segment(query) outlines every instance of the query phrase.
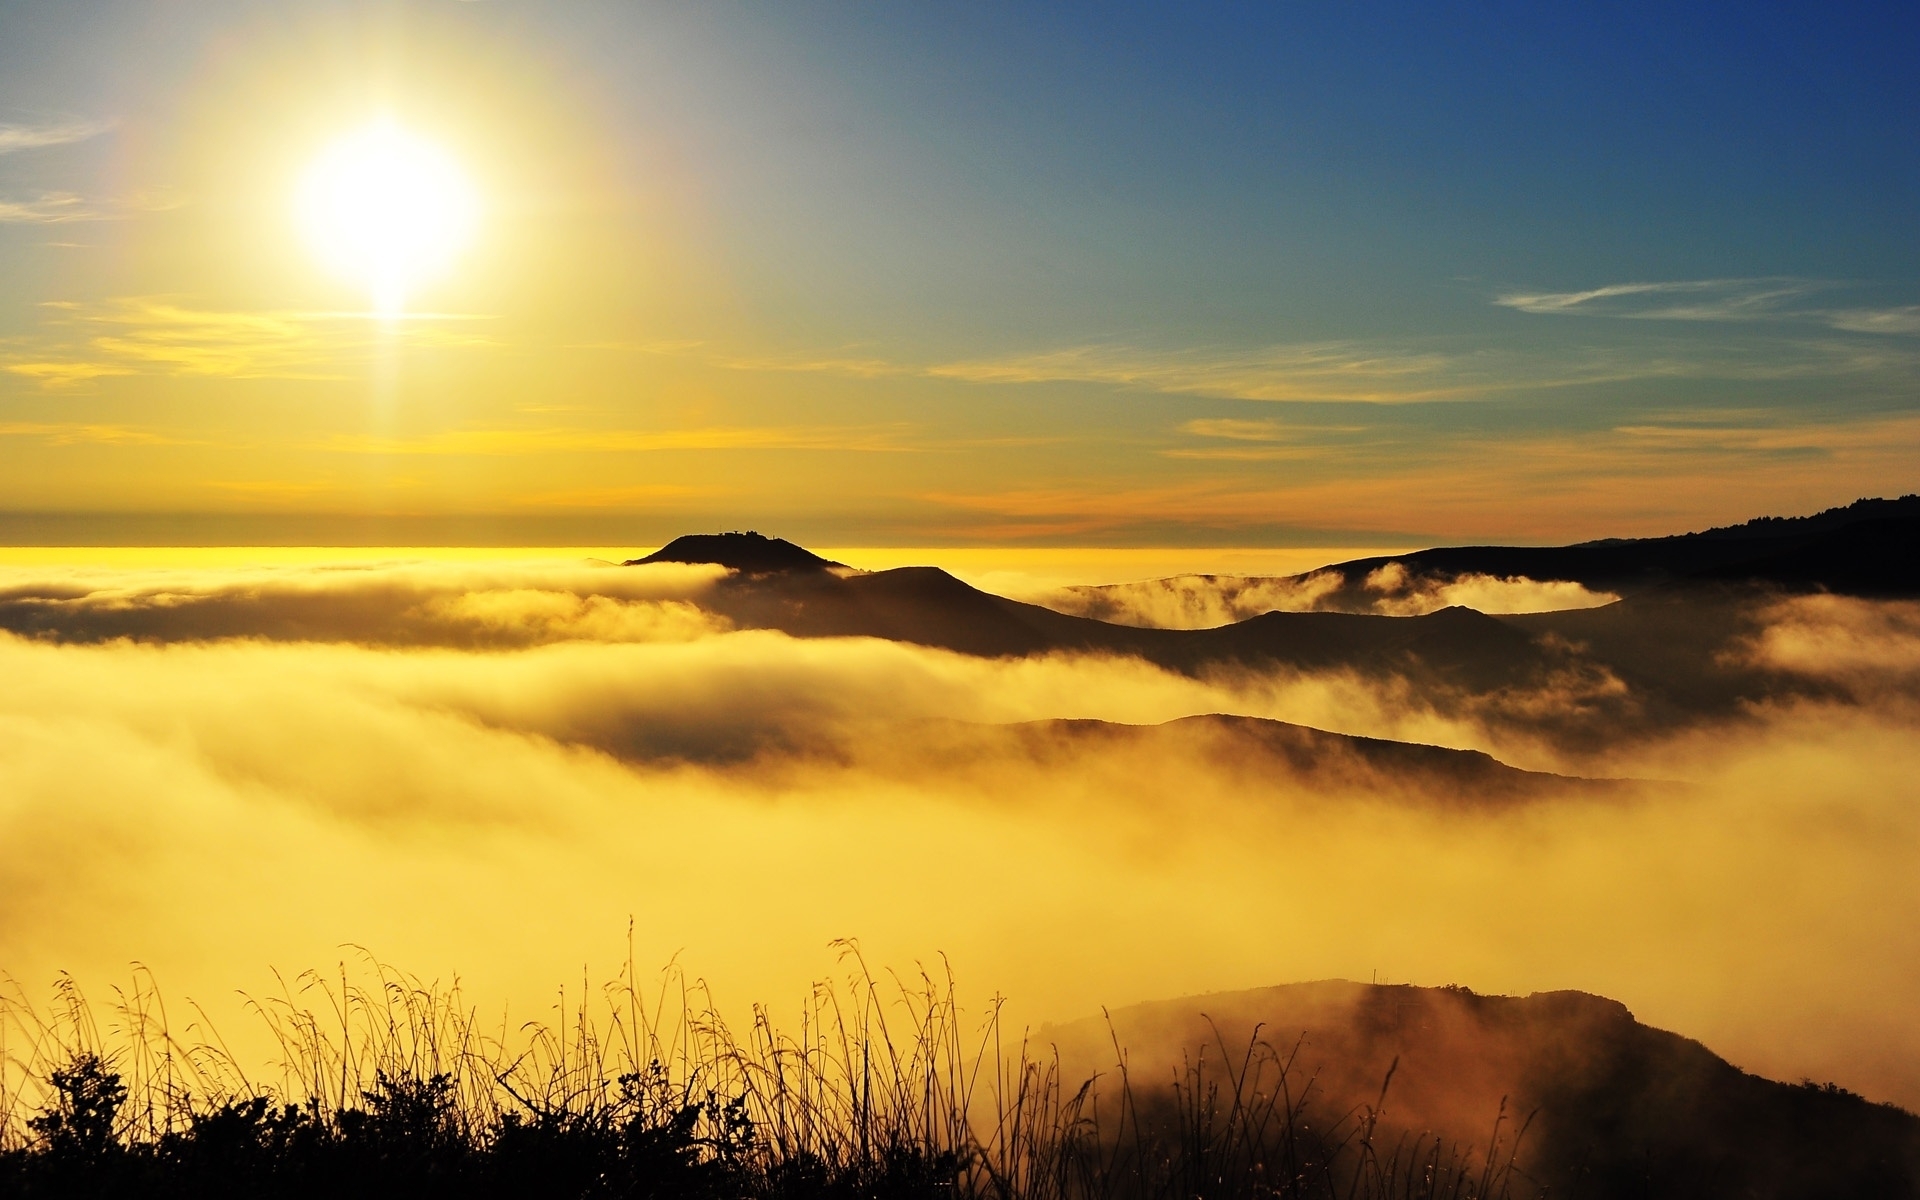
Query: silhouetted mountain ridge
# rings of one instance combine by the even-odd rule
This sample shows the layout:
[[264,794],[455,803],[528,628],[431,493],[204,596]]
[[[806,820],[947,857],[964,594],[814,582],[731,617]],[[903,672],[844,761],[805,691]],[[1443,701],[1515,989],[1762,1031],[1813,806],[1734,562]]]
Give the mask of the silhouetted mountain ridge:
[[1403,566],[1412,581],[1448,582],[1468,574],[1577,582],[1592,590],[1629,596],[1652,588],[1700,583],[1744,583],[1798,591],[1821,590],[1871,597],[1920,596],[1920,494],[1894,499],[1865,499],[1803,518],[1760,517],[1739,525],[1658,538],[1600,540],[1557,547],[1479,546],[1444,547],[1338,563],[1323,569],[1341,575],[1346,596],[1334,595],[1328,602],[1367,603],[1367,579],[1389,563]]
[[1185,673],[1224,661],[1317,668],[1424,670],[1472,686],[1493,686],[1535,666],[1541,657],[1532,637],[1490,616],[1458,606],[1410,619],[1336,612],[1270,613],[1237,624],[1203,630],[1146,629],[1079,617],[984,592],[936,567],[907,567],[854,575],[822,570],[734,576],[724,581],[702,602],[742,627],[777,629],[800,637],[871,636],[989,657],[1023,656],[1060,650],[1133,656]]
[[997,725],[957,722],[922,722],[914,731],[912,765],[945,771],[996,770],[1009,755],[1042,767],[1054,766],[1059,758],[1124,750],[1145,750],[1157,761],[1172,761],[1180,755],[1204,761],[1250,796],[1277,786],[1475,807],[1498,807],[1551,798],[1607,800],[1659,793],[1670,794],[1683,785],[1631,779],[1597,779],[1526,770],[1509,765],[1484,752],[1334,732],[1272,719],[1215,713],[1141,725],[1086,719],[1057,719]]
[[[1750,653],[1770,605],[1784,591],[1834,591],[1861,596],[1920,595],[1920,520],[1910,516],[1915,499],[1859,503],[1810,518],[1747,524],[1738,535],[1682,537],[1552,548],[1463,546],[1341,564],[1347,589],[1367,602],[1367,575],[1392,562],[1431,581],[1471,573],[1578,581],[1626,593],[1626,600],[1596,608],[1497,616],[1458,606],[1411,617],[1356,611],[1277,611],[1209,629],[1156,629],[1110,623],[986,593],[934,566],[854,573],[778,539],[730,535],[682,539],[645,561],[729,559],[738,566],[699,601],[741,629],[776,629],[797,637],[873,637],[986,657],[1020,657],[1063,652],[1131,657],[1195,677],[1240,669],[1350,676],[1407,689],[1450,712],[1466,704],[1484,720],[1524,729],[1569,751],[1587,752],[1633,730],[1678,729],[1698,720],[1735,718],[1765,703],[1831,693],[1836,685],[1776,670]],[[1792,530],[1781,536],[1754,535],[1777,527]]]
[[[1762,516],[1736,525],[1717,527],[1675,536],[1682,538],[1718,539],[1767,538],[1830,531],[1863,521],[1891,519],[1920,519],[1920,494],[1910,494],[1895,498],[1864,498],[1810,515],[1798,517]],[[1663,540],[1667,538],[1631,539],[1608,538],[1575,545],[1604,545]]]
[[1190,630],[1141,628],[1070,615],[981,591],[935,567],[912,567],[867,573],[810,570],[732,575],[719,582],[700,602],[741,628],[778,630],[797,637],[873,637],[985,657],[1021,657],[1062,652],[1131,656],[1173,671],[1197,676],[1232,668],[1341,674],[1403,681],[1430,696],[1519,696],[1533,690],[1563,692],[1570,685],[1588,688],[1589,699],[1540,709],[1531,718],[1545,735],[1598,745],[1627,721],[1643,725],[1681,722],[1703,713],[1730,713],[1743,702],[1766,697],[1779,681],[1743,666],[1728,650],[1751,633],[1750,600],[1724,589],[1679,597],[1653,593],[1605,608],[1525,616],[1492,616],[1459,606],[1408,617],[1336,612],[1273,612],[1217,628]]

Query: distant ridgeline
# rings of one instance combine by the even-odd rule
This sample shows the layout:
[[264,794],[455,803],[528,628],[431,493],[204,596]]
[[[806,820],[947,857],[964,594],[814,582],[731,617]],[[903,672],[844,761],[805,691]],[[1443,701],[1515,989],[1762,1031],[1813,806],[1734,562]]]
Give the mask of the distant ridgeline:
[[1675,536],[1640,539],[1607,539],[1560,547],[1473,546],[1429,549],[1401,556],[1355,560],[1327,568],[1342,575],[1348,588],[1359,589],[1374,572],[1397,562],[1414,578],[1446,580],[1468,575],[1572,581],[1593,590],[1629,595],[1652,588],[1681,584],[1760,584],[1791,591],[1827,591],[1869,597],[1920,596],[1920,494],[1894,499],[1865,499],[1811,516],[1794,518],[1762,517],[1742,524]]
[[[1693,720],[1732,715],[1752,702],[1791,695],[1801,684],[1743,653],[1757,612],[1779,594],[1826,592],[1869,598],[1920,597],[1920,495],[1864,501],[1806,518],[1768,519],[1681,536],[1592,542],[1562,547],[1454,547],[1341,563],[1286,581],[1275,591],[1311,592],[1311,606],[1264,611],[1204,627],[1146,627],[993,595],[930,565],[866,572],[836,564],[787,541],[747,532],[682,537],[634,563],[717,563],[735,571],[700,601],[741,629],[776,629],[796,637],[872,637],[994,658],[1071,652],[1131,656],[1177,672],[1201,675],[1220,663],[1311,672],[1334,670],[1481,697],[1550,685],[1574,672],[1615,680],[1626,689],[1614,698],[1595,694],[1583,717],[1533,731],[1574,745],[1639,728],[1678,728]],[[1452,580],[1563,581],[1624,599],[1594,607],[1489,614],[1444,598]],[[1394,616],[1380,601],[1424,589],[1449,606]]]
[[[1715,527],[1702,532],[1686,534],[1682,538],[1764,538],[1830,531],[1865,520],[1900,519],[1913,520],[1920,517],[1920,494],[1910,494],[1896,499],[1878,498],[1863,498],[1843,507],[1832,508],[1810,516],[1798,517],[1759,517],[1734,526]],[[1584,545],[1600,545],[1632,539],[1601,539]]]
[[[1446,547],[1337,563],[1312,574],[1338,573],[1347,589],[1365,599],[1367,581],[1383,569],[1399,565],[1411,581],[1443,582],[1473,575],[1578,583],[1593,591],[1629,595],[1652,588],[1689,584],[1758,584],[1791,591],[1825,591],[1869,597],[1920,597],[1920,493],[1893,499],[1865,499],[1803,518],[1760,517],[1737,525],[1672,536],[1633,539],[1611,538],[1557,547],[1497,546]],[[785,540],[750,531],[678,537],[660,550],[625,565],[665,562],[719,564],[747,575],[850,570]],[[1341,610],[1338,592],[1327,595],[1324,608]]]

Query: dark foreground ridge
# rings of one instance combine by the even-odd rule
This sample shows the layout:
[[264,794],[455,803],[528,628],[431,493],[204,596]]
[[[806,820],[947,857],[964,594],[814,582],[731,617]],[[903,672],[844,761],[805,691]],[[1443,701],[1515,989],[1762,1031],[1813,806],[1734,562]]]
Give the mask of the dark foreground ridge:
[[1477,995],[1465,989],[1382,986],[1330,981],[1188,998],[1121,1009],[1104,1018],[1039,1032],[1059,1047],[1068,1075],[1111,1061],[1114,1039],[1129,1047],[1133,1075],[1175,1071],[1181,1059],[1212,1058],[1223,1079],[1263,1060],[1274,1079],[1282,1062],[1301,1079],[1313,1078],[1326,1110],[1381,1112],[1375,1143],[1423,1133],[1486,1145],[1501,1106],[1518,1145],[1503,1147],[1517,1168],[1512,1194],[1602,1197],[1910,1197],[1920,1194],[1920,1117],[1828,1085],[1784,1084],[1743,1072],[1695,1041],[1641,1024],[1618,1002],[1579,992],[1545,992],[1521,998]]
[[716,564],[747,574],[820,571],[844,566],[814,554],[791,542],[778,538],[770,538],[753,531],[702,535],[682,535],[652,554],[623,563],[629,566],[657,563]]
[[1140,1005],[1040,1033],[1002,1059],[991,1016],[985,1034],[954,1005],[950,983],[880,984],[863,972],[815,1016],[825,1024],[796,1043],[761,1021],[739,1041],[711,1011],[690,1011],[703,1035],[678,1041],[679,1016],[614,990],[607,1020],[592,1022],[584,1009],[517,1050],[477,1035],[457,997],[382,968],[383,986],[346,1011],[372,1017],[356,1040],[336,1041],[310,1012],[281,1015],[292,1090],[267,1092],[221,1070],[220,1051],[165,1042],[76,1049],[38,1074],[39,1104],[9,1096],[0,1148],[0,1196],[22,1200],[87,1197],[425,1197],[692,1200],[1532,1200],[1572,1196],[1601,1200],[1902,1200],[1920,1195],[1920,1118],[1828,1085],[1775,1083],[1740,1071],[1697,1043],[1641,1024],[1619,1003],[1574,991],[1499,998],[1458,989],[1320,982]]

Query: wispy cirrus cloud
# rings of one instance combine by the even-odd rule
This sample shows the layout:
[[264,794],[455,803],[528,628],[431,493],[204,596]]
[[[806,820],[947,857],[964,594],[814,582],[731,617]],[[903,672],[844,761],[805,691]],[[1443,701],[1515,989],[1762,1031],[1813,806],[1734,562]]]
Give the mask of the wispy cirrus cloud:
[[919,369],[879,358],[826,354],[791,357],[766,356],[760,357],[729,357],[716,360],[717,364],[732,370],[832,374],[868,379],[919,373]]
[[51,336],[3,364],[6,371],[55,390],[79,387],[104,377],[140,375],[220,377],[238,379],[329,379],[341,377],[343,362],[368,353],[379,342],[403,341],[409,345],[483,347],[493,343],[470,326],[481,317],[459,314],[426,314],[377,329],[367,314],[275,311],[255,312],[201,309],[174,296],[124,298],[95,305],[48,301]]
[[0,224],[62,224],[110,219],[105,209],[89,203],[77,194],[66,192],[47,192],[33,199],[21,200],[0,199]]
[[[1631,348],[1594,346],[1566,352],[1528,352],[1461,346],[1442,351],[1364,342],[1277,346],[1240,351],[1160,350],[1108,345],[930,367],[924,374],[983,383],[1085,382],[1164,394],[1239,400],[1365,403],[1385,405],[1481,399],[1520,392],[1663,379],[1783,380],[1911,369],[1910,355],[1862,348],[1842,339],[1774,341],[1764,346],[1671,339]],[[1690,320],[1708,320],[1705,300],[1689,304]],[[1753,306],[1775,302],[1750,297]],[[1548,306],[1533,311],[1562,311]]]
[[647,340],[580,343],[569,348],[578,349],[624,351],[659,357],[698,359],[720,369],[752,373],[819,373],[866,379],[926,374],[924,366],[849,352],[846,347],[765,353],[742,353],[711,342],[692,339],[653,339]]
[[1359,425],[1305,424],[1267,419],[1201,418],[1185,422],[1179,427],[1180,431],[1198,437],[1251,442],[1271,442],[1299,440],[1313,436],[1364,433],[1369,426]]
[[179,207],[185,202],[178,194],[166,191],[143,192],[104,200],[90,199],[69,191],[48,191],[28,199],[0,199],[0,224],[59,225],[123,220],[140,213],[162,212]]
[[1836,282],[1782,277],[1747,278],[1617,283],[1571,292],[1515,291],[1495,296],[1494,304],[1530,314],[1662,321],[1729,322],[1796,321],[1823,325],[1844,332],[1908,335],[1920,333],[1920,305],[1839,308],[1811,303],[1813,296],[1833,293],[1845,286]]
[[[1686,513],[1762,511],[1784,494],[1845,495],[1898,494],[1911,488],[1912,461],[1920,448],[1920,416],[1901,415],[1823,422],[1738,412],[1731,421],[1710,413],[1673,413],[1607,429],[1512,436],[1481,432],[1436,433],[1292,455],[1290,443],[1230,442],[1217,449],[1254,451],[1240,471],[1223,455],[1217,468],[1179,481],[1124,489],[1096,476],[1049,486],[930,491],[919,499],[964,516],[958,528],[971,536],[1006,538],[1048,536],[1141,537],[1165,522],[1244,531],[1272,526],[1349,531],[1366,538],[1406,528],[1410,512],[1453,538],[1546,539],[1670,532],[1685,527]],[[1297,463],[1283,472],[1262,470],[1252,464],[1270,460]],[[1206,457],[1201,446],[1178,457]]]
[[734,426],[660,430],[604,429],[569,427],[472,429],[448,430],[413,438],[340,437],[320,445],[318,449],[348,453],[435,456],[516,456],[558,453],[729,450],[817,450],[873,452],[905,452],[917,448],[903,439],[907,426]]
[[[824,373],[853,379],[910,378],[952,380],[987,386],[1069,383],[1180,397],[1389,405],[1478,400],[1527,392],[1654,380],[1689,379],[1781,380],[1881,373],[1905,375],[1916,365],[1906,351],[1885,347],[1867,349],[1856,339],[1809,337],[1740,342],[1668,335],[1629,347],[1610,345],[1524,349],[1471,344],[1459,339],[1373,339],[1235,347],[1153,346],[1116,341],[949,361],[916,361],[835,350],[747,354],[702,341],[600,343],[591,348],[702,361],[715,368],[741,372]],[[1771,288],[1735,293],[1710,280],[1724,295],[1703,284],[1630,284],[1573,293],[1530,293],[1502,297],[1500,303],[1529,312],[1583,315],[1667,316],[1701,322],[1747,313],[1752,321],[1817,287],[1800,281],[1775,281]],[[1920,309],[1856,310],[1823,314],[1834,329],[1894,332],[1920,320]]]
[[1603,316],[1630,319],[1703,321],[1732,321],[1765,319],[1780,315],[1789,305],[1829,285],[1791,277],[1619,283],[1574,292],[1511,292],[1496,297],[1495,304],[1534,314]]
[[3,368],[9,373],[33,380],[49,390],[65,390],[83,386],[104,377],[126,376],[138,373],[129,366],[109,362],[72,358],[48,359],[26,359],[9,362]]
[[1319,448],[1303,445],[1241,444],[1225,446],[1177,447],[1159,451],[1160,458],[1195,461],[1252,462],[1296,461],[1318,458],[1322,452]]
[[91,139],[112,129],[115,122],[102,120],[71,119],[34,125],[11,123],[0,123],[0,155],[81,142]]
[[[1802,337],[1759,345],[1672,339],[1632,348],[1592,346],[1565,352],[1527,352],[1456,345],[1443,350],[1363,341],[1237,349],[1157,349],[1115,343],[883,371],[868,359],[844,366],[824,357],[784,369],[828,371],[868,378],[889,374],[960,380],[985,385],[1081,383],[1174,396],[1277,402],[1319,402],[1391,405],[1473,400],[1523,392],[1663,379],[1781,380],[1912,371],[1911,354],[1885,349],[1867,349],[1848,339]],[[1876,321],[1889,328],[1916,315],[1904,310],[1889,316],[1861,309],[1849,315],[1853,329]],[[1707,302],[1686,304],[1694,321],[1707,321]],[[1776,302],[1749,296],[1754,307]],[[751,369],[776,369],[759,361]]]
[[1120,344],[1086,345],[1032,354],[938,364],[924,369],[927,376],[981,383],[1088,382],[1170,393],[1257,400],[1390,403],[1450,399],[1477,393],[1474,383],[1460,377],[1461,360],[1443,353],[1349,343],[1318,343],[1231,350],[1209,349],[1156,350]]
[[[175,206],[176,201],[168,197],[141,194],[109,201],[92,200],[69,190],[47,190],[31,196],[0,197],[0,224],[30,224],[53,225],[118,219],[131,213]],[[88,141],[112,129],[113,121],[70,119],[36,124],[0,123],[0,156]]]
[[1186,445],[1160,450],[1160,456],[1173,459],[1253,462],[1293,460],[1319,456],[1326,452],[1328,438],[1365,432],[1366,426],[1303,425],[1264,419],[1201,418],[1188,421],[1179,426],[1179,432],[1198,438],[1207,439],[1216,444]]
[[1920,304],[1877,309],[1852,309],[1838,310],[1828,314],[1828,323],[1835,329],[1853,332],[1905,335],[1920,334]]
[[1190,420],[1181,426],[1182,431],[1197,436],[1242,441],[1265,442],[1279,441],[1286,437],[1288,430],[1277,421],[1223,418]]
[[231,312],[200,310],[165,300],[151,299],[125,302],[108,310],[84,314],[79,320],[97,331],[89,345],[111,361],[164,373],[242,378],[324,376],[327,372],[317,367],[333,340],[311,320],[296,314]]
[[821,373],[860,379],[919,377],[987,384],[1090,383],[1177,394],[1256,400],[1327,400],[1390,403],[1454,398],[1473,394],[1474,384],[1446,376],[1461,360],[1441,353],[1354,343],[1299,344],[1243,348],[1153,348],[1114,342],[951,362],[913,362],[838,350],[761,354],[732,353],[704,342],[652,342],[598,346],[656,355],[700,358],[719,368],[744,372]]
[[1913,423],[1864,422],[1821,425],[1799,422],[1689,420],[1682,418],[1618,425],[1612,431],[1635,449],[1647,452],[1730,455],[1756,457],[1833,456],[1842,452],[1870,450],[1901,428],[1910,442]]
[[35,438],[50,446],[67,446],[88,444],[149,446],[194,444],[155,431],[117,424],[45,422],[0,422],[0,438]]

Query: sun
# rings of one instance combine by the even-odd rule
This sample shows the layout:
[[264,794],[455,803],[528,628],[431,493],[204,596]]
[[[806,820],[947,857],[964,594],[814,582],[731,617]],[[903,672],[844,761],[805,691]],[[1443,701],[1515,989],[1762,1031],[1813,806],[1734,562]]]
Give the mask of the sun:
[[375,312],[391,316],[403,311],[407,297],[424,283],[447,270],[472,239],[479,217],[478,197],[467,175],[443,148],[408,131],[391,120],[380,120],[333,143],[312,163],[301,180],[297,202],[298,223],[310,247],[329,270],[368,289]]

